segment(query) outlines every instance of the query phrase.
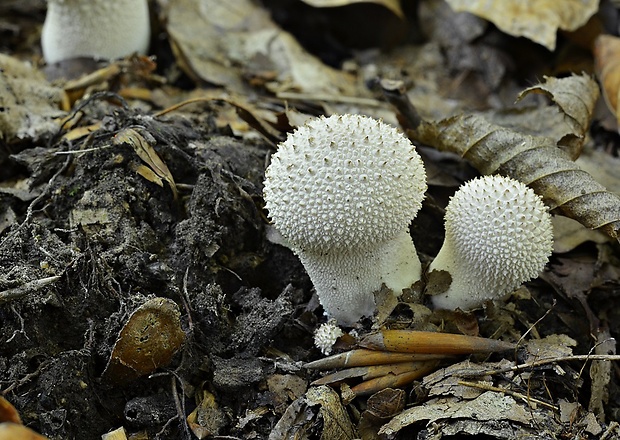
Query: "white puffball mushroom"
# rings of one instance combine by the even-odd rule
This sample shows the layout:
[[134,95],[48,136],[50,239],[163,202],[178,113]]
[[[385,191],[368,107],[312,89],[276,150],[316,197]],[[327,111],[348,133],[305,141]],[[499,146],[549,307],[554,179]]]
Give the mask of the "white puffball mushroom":
[[273,156],[266,173],[264,197],[272,221],[291,249],[298,255],[313,283],[319,299],[327,314],[343,325],[351,325],[364,316],[373,315],[375,308],[374,294],[383,284],[398,293],[420,279],[421,266],[408,227],[420,208],[427,186],[423,164],[412,143],[397,129],[373,118],[357,115],[336,115],[314,119],[290,134]]
[[44,59],[49,64],[73,58],[84,57],[107,60],[123,57],[135,52],[144,54],[148,49],[150,37],[150,26],[148,0],[48,0],[48,9],[42,32],[41,41]]
[[484,176],[470,181],[463,185],[450,200],[445,213],[445,241],[439,253],[429,267],[430,277],[433,270],[447,271],[453,280],[446,292],[432,296],[433,305],[439,309],[459,309],[466,310],[478,307],[488,300],[503,298],[524,282],[537,277],[544,268],[552,252],[553,236],[551,217],[540,196],[521,182],[502,176]]
[[322,324],[315,330],[314,339],[315,346],[325,355],[331,354],[333,346],[336,342],[338,338],[344,335],[343,331],[336,324],[335,320],[332,319],[327,322]]

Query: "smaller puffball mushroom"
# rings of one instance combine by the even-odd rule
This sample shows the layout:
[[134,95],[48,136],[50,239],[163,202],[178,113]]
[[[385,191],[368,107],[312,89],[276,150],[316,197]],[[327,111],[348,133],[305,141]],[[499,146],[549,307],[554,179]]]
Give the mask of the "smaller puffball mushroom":
[[314,334],[314,342],[316,347],[325,355],[331,354],[333,346],[336,342],[338,338],[344,335],[343,331],[336,324],[335,320],[332,319],[327,322],[320,325],[316,330]]
[[298,255],[312,281],[325,312],[343,325],[353,324],[363,316],[373,315],[375,308],[374,294],[383,284],[398,293],[420,279],[421,266],[408,227],[420,208],[426,189],[426,176],[422,162],[412,143],[395,128],[372,118],[356,115],[336,115],[312,120],[289,135],[286,141],[279,145],[266,172],[264,195],[267,210],[275,226],[291,249]]
[[150,28],[148,0],[48,0],[48,8],[42,32],[41,41],[44,59],[49,64],[73,58],[84,57],[99,59],[113,59],[123,57],[134,52],[147,53],[150,37]]
[[552,251],[553,242],[551,217],[540,196],[521,182],[501,176],[484,176],[470,181],[463,185],[450,200],[445,213],[445,241],[439,253],[429,267],[429,278],[433,277],[433,271],[447,271],[452,278],[448,290],[431,296],[434,306],[439,309],[460,309],[465,310],[478,307],[488,300],[502,298],[526,281],[538,276],[545,266]]

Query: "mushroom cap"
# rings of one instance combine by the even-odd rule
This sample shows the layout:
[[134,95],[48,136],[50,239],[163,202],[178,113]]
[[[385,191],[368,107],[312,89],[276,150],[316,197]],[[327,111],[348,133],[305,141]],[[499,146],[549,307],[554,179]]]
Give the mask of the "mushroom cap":
[[289,135],[286,141],[281,143],[266,172],[264,195],[267,208],[275,226],[293,249],[315,252],[343,252],[371,247],[387,240],[406,229],[420,208],[427,186],[423,164],[412,143],[397,129],[373,118],[357,115],[335,115],[312,120]]
[[148,0],[48,0],[48,9],[42,32],[41,41],[44,58],[47,63],[53,63],[68,59],[80,57],[89,57],[99,59],[110,59],[119,58],[135,52],[147,53],[150,37],[150,22],[148,6]]
[[434,296],[433,301],[436,306],[443,308],[468,308],[479,305],[485,300],[502,297],[526,281],[539,275],[551,255],[553,244],[553,231],[550,215],[540,196],[521,182],[502,176],[484,176],[470,181],[463,185],[451,199],[446,210],[445,220],[446,238],[442,249],[429,269],[445,269],[452,275],[452,284],[447,293]]

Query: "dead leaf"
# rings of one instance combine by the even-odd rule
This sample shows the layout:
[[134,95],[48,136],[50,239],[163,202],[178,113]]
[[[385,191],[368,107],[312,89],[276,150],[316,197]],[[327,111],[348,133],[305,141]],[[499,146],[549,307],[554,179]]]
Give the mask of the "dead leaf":
[[41,72],[29,65],[9,56],[0,53],[0,109],[0,140],[7,143],[12,143],[25,140],[37,140],[49,136],[58,131],[59,127],[55,119],[63,115],[59,107],[64,98],[63,90],[48,83]]
[[153,148],[139,132],[132,128],[127,128],[118,133],[114,138],[113,142],[115,145],[128,144],[132,146],[137,155],[148,165],[154,174],[149,173],[142,169],[136,169],[139,174],[162,187],[163,185],[160,178],[166,181],[172,190],[175,201],[179,197],[174,179],[165,163],[160,158]]
[[[476,114],[456,116],[436,122],[423,122],[410,132],[413,138],[441,150],[457,153],[466,159],[483,174],[499,174],[514,178],[530,186],[539,194],[550,209],[576,220],[591,229],[600,229],[616,240],[620,231],[620,196],[608,191],[589,174],[574,163],[566,152],[558,147],[555,140],[550,137],[529,135],[491,123],[481,116]],[[587,86],[590,93],[575,98],[583,104],[572,106],[564,104],[563,108],[570,108],[571,114],[576,106],[584,109],[591,108],[589,102],[597,99],[595,88]],[[572,76],[558,81],[566,82],[563,87],[570,88],[572,84],[582,84],[584,76]],[[579,133],[566,133],[574,135],[572,139],[580,139]]]
[[620,121],[620,110],[618,106],[620,90],[620,38],[615,36],[607,35],[599,35],[595,41],[594,50],[595,66],[597,75],[602,86],[603,96],[608,107],[615,116],[617,121]]
[[344,6],[361,3],[374,3],[385,7],[401,18],[404,18],[404,14],[401,8],[400,1],[398,0],[301,0],[305,3],[317,8],[327,8]]
[[267,10],[249,0],[233,0],[225,2],[213,0],[175,0],[170,2],[167,27],[173,50],[182,67],[190,77],[225,87],[229,91],[243,91],[247,88],[244,78],[249,77],[265,76],[273,80],[265,82],[265,87],[274,92],[289,90],[318,93],[335,93],[353,96],[359,94],[354,79],[350,74],[326,66],[317,58],[307,53],[292,35],[278,27],[271,19]]
[[202,390],[202,393],[198,393],[200,400],[197,406],[187,417],[187,423],[194,434],[199,439],[203,439],[210,436],[219,434],[220,430],[226,425],[226,415],[219,407],[213,394],[206,390]]
[[556,45],[556,34],[559,29],[573,31],[584,25],[592,15],[598,11],[599,0],[565,0],[561,2],[553,0],[446,0],[455,11],[462,11],[471,13],[491,21],[502,31],[514,36],[527,38],[546,47],[550,50],[554,50]]
[[327,386],[311,387],[306,394],[306,403],[311,406],[320,405],[320,412],[324,423],[321,440],[354,440],[357,436],[354,427],[338,395],[334,390]]
[[599,93],[598,85],[588,75],[574,76],[560,79],[552,77],[544,77],[545,82],[528,88],[521,92],[517,98],[518,102],[531,93],[540,93],[545,95],[557,105],[567,129],[563,137],[557,140],[557,145],[567,151],[573,160],[579,158],[585,139],[585,135],[589,128],[591,119]]
[[37,433],[29,428],[19,424],[11,423],[7,422],[5,423],[0,423],[0,440],[47,440],[47,438]]

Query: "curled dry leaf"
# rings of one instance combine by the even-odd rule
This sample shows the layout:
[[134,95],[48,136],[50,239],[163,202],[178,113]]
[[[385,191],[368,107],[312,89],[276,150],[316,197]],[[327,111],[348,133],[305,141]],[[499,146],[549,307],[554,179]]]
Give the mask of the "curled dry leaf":
[[[456,116],[436,122],[423,122],[409,133],[414,139],[442,150],[457,153],[466,159],[483,174],[499,174],[514,178],[530,186],[539,194],[550,209],[576,220],[591,229],[600,229],[616,240],[620,231],[620,196],[608,191],[589,174],[574,163],[566,151],[559,148],[554,138],[529,135],[491,123],[477,114]],[[540,89],[547,93],[554,89],[553,98],[563,106],[559,109],[566,113],[567,117],[575,119],[574,127],[587,127],[583,115],[575,117],[575,108],[591,109],[598,96],[595,86],[581,87],[584,76],[573,76],[560,80],[567,91],[576,86],[583,94],[572,97],[578,104],[570,103],[570,92],[560,98],[555,80],[551,88],[545,86]],[[580,138],[582,143],[584,133],[569,133],[564,137],[577,146]]]
[[336,7],[345,6],[353,4],[364,3],[372,3],[377,4],[383,6],[391,11],[396,15],[404,19],[404,14],[401,8],[400,1],[398,0],[301,0],[305,3],[317,8],[326,7]]
[[148,165],[148,168],[144,167],[137,167],[136,172],[146,179],[163,187],[162,179],[166,181],[169,185],[173,194],[175,201],[178,196],[176,185],[173,177],[167,166],[161,159],[153,148],[141,133],[132,128],[126,128],[117,134],[113,141],[115,145],[127,144],[131,146],[139,157],[143,161]]
[[0,440],[47,440],[47,438],[37,433],[29,428],[20,424],[5,422],[7,423],[0,423]]
[[599,0],[566,0],[559,2],[555,0],[446,0],[455,11],[468,12],[489,20],[504,32],[514,36],[522,36],[542,45],[550,50],[554,50],[556,45],[556,33],[558,29],[572,31],[577,29],[585,24],[591,16],[598,11]]
[[618,99],[620,92],[620,38],[609,35],[601,35],[595,40],[594,52],[596,72],[601,83],[604,98],[607,105],[610,110],[620,122],[620,113],[618,107]]

